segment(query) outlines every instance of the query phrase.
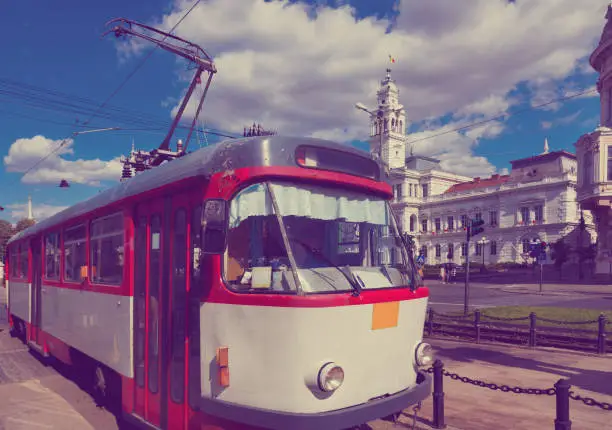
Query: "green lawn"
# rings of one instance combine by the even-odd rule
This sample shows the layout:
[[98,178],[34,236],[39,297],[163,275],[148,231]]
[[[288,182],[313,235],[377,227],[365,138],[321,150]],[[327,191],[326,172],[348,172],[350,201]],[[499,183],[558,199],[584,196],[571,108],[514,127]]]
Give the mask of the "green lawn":
[[[510,306],[502,306],[498,307],[486,308],[481,310],[481,315],[489,315],[493,317],[504,318],[508,318],[527,317],[532,311],[539,317],[563,321],[578,321],[597,320],[602,311],[598,310],[551,307]],[[598,330],[598,323],[592,324],[582,324],[578,325],[574,324],[566,326],[569,328],[578,329]],[[560,327],[561,325],[539,320],[537,319],[536,326],[553,326]],[[518,321],[510,321],[507,323],[518,324],[529,324],[529,320],[522,320]],[[612,321],[612,310],[602,312],[607,316],[608,321]],[[607,325],[608,331],[612,331],[612,325]],[[482,319],[486,321],[493,321],[488,319]]]

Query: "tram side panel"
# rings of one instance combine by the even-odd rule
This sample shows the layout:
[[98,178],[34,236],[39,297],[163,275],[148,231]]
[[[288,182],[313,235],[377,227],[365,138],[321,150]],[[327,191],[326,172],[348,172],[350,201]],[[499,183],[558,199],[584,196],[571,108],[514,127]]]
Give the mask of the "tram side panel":
[[31,284],[25,280],[10,279],[8,282],[8,305],[11,315],[20,319],[25,323],[29,324],[31,320],[31,305],[30,307]]
[[[132,297],[123,295],[60,287],[43,284],[42,305],[42,332],[47,334],[76,349],[114,370],[120,374],[132,378],[131,336],[132,332]],[[55,353],[53,339],[45,339],[51,353]]]

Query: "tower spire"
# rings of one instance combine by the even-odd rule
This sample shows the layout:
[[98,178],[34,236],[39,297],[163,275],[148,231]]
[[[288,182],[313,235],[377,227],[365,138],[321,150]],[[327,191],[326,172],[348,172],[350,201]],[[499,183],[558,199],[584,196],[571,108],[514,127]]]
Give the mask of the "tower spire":
[[32,200],[31,196],[28,196],[28,202],[27,215],[27,219],[29,220],[33,220],[32,201]]
[[544,145],[544,150],[543,154],[548,154],[549,152],[549,146],[547,138],[545,138]]

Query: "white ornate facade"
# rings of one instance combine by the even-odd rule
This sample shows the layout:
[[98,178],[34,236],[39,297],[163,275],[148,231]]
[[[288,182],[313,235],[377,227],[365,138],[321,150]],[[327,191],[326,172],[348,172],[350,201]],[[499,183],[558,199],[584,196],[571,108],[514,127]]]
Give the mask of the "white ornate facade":
[[579,174],[578,189],[578,198],[583,208],[591,210],[594,215],[597,228],[598,238],[596,264],[596,273],[601,274],[612,273],[612,4],[608,9],[605,17],[607,21],[599,43],[590,58],[590,64],[600,75],[597,84],[597,88],[600,94],[600,125],[595,131],[581,136],[575,144],[577,153]]
[[[548,152],[548,141],[542,154],[514,161],[509,175],[494,175],[489,178],[471,178],[451,173],[441,168],[439,160],[414,154],[406,149],[405,112],[399,101],[399,91],[388,70],[378,92],[378,109],[370,114],[371,124],[370,148],[373,153],[377,153],[390,168],[395,197],[393,205],[403,230],[415,236],[419,248],[425,250],[427,264],[437,264],[450,261],[462,263],[468,251],[472,261],[483,263],[489,264],[503,262],[525,262],[529,241],[537,237],[546,242],[553,242],[564,236],[570,246],[578,244],[580,211],[577,201],[577,164],[575,155],[564,151]],[[463,226],[468,217],[474,218],[481,217],[485,220],[485,232],[471,239],[477,242],[485,238],[484,244],[471,242],[469,252],[466,247],[466,233]],[[590,243],[593,230],[592,219],[588,211],[583,214],[588,228],[582,239]]]

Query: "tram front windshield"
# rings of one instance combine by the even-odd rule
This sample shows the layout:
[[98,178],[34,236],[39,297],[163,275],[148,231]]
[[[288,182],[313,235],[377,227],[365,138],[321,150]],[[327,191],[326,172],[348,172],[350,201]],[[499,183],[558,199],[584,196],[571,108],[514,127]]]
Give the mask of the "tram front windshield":
[[238,193],[231,202],[227,249],[224,260],[224,275],[229,288],[243,292],[262,292],[295,293],[299,288],[305,293],[325,293],[353,291],[357,294],[363,290],[403,287],[415,288],[419,283],[412,259],[403,245],[388,202],[380,197],[336,188],[280,182],[267,182],[249,186]]

